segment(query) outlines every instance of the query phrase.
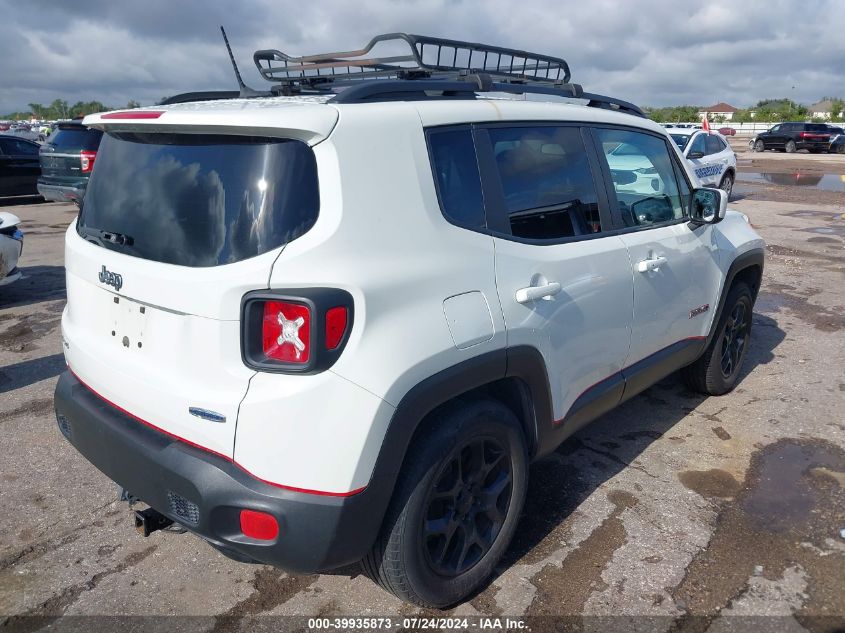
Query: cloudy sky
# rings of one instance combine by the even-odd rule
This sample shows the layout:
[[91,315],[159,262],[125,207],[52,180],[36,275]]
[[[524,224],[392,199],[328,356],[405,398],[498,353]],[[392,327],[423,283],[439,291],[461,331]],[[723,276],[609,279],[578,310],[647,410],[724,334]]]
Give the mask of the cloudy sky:
[[810,104],[825,95],[845,96],[845,32],[841,27],[845,2],[835,0],[355,0],[230,0],[0,0],[0,113],[25,109],[28,102],[96,100],[120,107],[131,98],[150,105],[165,96],[184,91],[234,88],[234,79],[217,26],[224,24],[246,82],[256,89],[267,87],[251,63],[254,49],[276,48],[295,55],[362,47],[374,33],[403,31],[511,46],[565,57],[572,68],[573,80],[591,91],[609,94],[643,105],[711,104],[722,100],[742,108],[764,98],[785,96]]

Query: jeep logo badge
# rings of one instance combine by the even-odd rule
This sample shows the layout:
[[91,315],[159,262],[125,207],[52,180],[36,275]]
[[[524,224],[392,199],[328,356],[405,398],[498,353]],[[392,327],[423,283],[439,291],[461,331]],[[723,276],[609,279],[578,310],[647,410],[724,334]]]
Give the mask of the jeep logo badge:
[[104,264],[99,274],[99,281],[108,285],[113,286],[118,292],[123,284],[122,275],[108,271]]

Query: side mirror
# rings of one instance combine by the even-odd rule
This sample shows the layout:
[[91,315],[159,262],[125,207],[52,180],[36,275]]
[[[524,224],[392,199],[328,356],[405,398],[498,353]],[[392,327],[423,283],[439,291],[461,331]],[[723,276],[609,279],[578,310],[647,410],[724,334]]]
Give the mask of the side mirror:
[[728,197],[726,192],[720,189],[712,188],[700,188],[695,190],[692,197],[691,222],[698,224],[714,224],[724,219],[727,209]]
[[703,158],[705,154],[702,152],[697,151],[693,152],[689,152],[687,156],[688,159],[698,159]]

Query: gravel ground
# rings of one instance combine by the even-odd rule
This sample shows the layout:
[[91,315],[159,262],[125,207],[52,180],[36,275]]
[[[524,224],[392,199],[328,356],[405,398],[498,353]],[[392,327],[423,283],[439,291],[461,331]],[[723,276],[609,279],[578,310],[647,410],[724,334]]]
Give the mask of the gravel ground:
[[[352,569],[333,575],[294,577],[269,567],[245,565],[228,560],[193,536],[159,532],[144,540],[134,531],[127,506],[116,502],[116,487],[78,455],[55,428],[51,395],[63,364],[58,328],[64,301],[62,233],[76,213],[71,205],[34,204],[3,207],[23,218],[27,244],[20,264],[26,278],[0,290],[0,578],[0,630],[29,631],[45,626],[80,630],[150,628],[238,631],[307,621],[266,619],[258,616],[486,616],[522,618],[535,630],[693,630],[842,631],[845,627],[845,491],[845,284],[845,194],[787,185],[741,183],[734,207],[746,213],[769,245],[764,283],[755,310],[752,343],[739,387],[726,397],[706,398],[687,392],[676,377],[668,378],[568,440],[552,456],[532,466],[528,501],[518,535],[492,582],[474,598],[447,612],[423,612],[397,601]],[[741,171],[780,172],[809,167],[820,173],[845,174],[845,157],[739,154]],[[194,616],[186,619],[95,620],[60,616]]]

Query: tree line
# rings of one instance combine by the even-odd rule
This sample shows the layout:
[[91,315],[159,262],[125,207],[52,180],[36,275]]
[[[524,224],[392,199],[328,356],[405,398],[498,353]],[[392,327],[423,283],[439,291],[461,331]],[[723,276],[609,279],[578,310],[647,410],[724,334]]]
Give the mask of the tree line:
[[[832,121],[845,121],[845,102],[840,98],[824,97],[832,102],[832,115],[830,119],[821,119],[813,116],[808,107],[785,98],[781,99],[766,99],[759,101],[756,105],[746,109],[741,109],[734,113],[731,121],[739,123],[746,122],[776,122],[793,120]],[[653,120],[660,123],[677,122],[692,122],[700,120],[699,113],[703,109],[697,106],[685,105],[660,108],[646,108],[646,114]],[[723,116],[710,114],[707,118],[714,123],[722,123],[726,121]]]
[[[5,120],[28,120],[34,117],[39,120],[47,120],[70,119],[91,114],[120,108],[120,106],[110,106],[96,100],[87,102],[79,101],[71,105],[67,100],[55,99],[51,104],[45,105],[38,103],[32,103],[26,104],[30,110],[10,113],[0,117]],[[141,104],[134,100],[130,100],[124,108],[137,108]]]

